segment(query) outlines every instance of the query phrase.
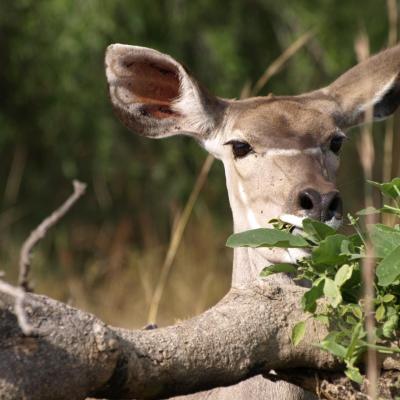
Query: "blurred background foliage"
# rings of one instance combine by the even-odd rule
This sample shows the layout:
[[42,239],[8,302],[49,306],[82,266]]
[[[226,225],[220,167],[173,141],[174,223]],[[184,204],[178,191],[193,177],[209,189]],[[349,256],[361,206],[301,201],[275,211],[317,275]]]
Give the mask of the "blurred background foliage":
[[[190,193],[206,153],[189,139],[177,137],[158,142],[136,136],[121,126],[112,113],[107,94],[103,61],[106,45],[117,42],[152,47],[171,55],[190,67],[194,75],[214,93],[224,97],[238,97],[244,84],[256,81],[268,65],[302,34],[312,28],[314,36],[265,87],[261,94],[296,94],[325,85],[355,63],[354,39],[362,29],[369,35],[371,52],[377,52],[388,44],[388,13],[385,1],[289,0],[232,0],[228,2],[213,0],[15,0],[0,2],[0,161],[0,267],[11,281],[16,276],[19,248],[31,229],[64,200],[71,190],[71,180],[77,178],[89,184],[87,193],[70,214],[47,237],[35,252],[33,275],[37,290],[97,313],[108,321],[129,326],[145,324],[149,304],[174,226]],[[205,187],[197,202],[176,258],[162,301],[159,318],[162,324],[200,312],[218,300],[229,287],[231,254],[224,246],[225,239],[231,231],[231,217],[221,164],[214,163]],[[339,183],[348,210],[361,209],[363,200],[363,178],[356,149],[358,130],[354,129],[352,138],[344,151]],[[373,128],[377,155],[374,174],[377,181],[382,178],[384,123]],[[391,175],[399,175],[399,137],[395,134]]]

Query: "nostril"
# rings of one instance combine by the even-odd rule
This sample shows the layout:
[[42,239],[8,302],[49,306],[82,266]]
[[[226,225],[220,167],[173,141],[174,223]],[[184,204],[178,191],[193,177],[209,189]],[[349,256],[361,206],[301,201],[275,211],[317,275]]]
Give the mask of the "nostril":
[[305,192],[301,192],[299,195],[299,204],[301,208],[305,210],[309,210],[313,209],[314,205],[311,197],[309,193]]
[[342,205],[342,201],[339,195],[340,194],[335,194],[331,201],[329,202],[328,207],[328,217],[331,217],[329,218],[335,217],[339,219],[342,218],[342,210],[343,206]]
[[333,211],[333,212],[337,210],[339,201],[339,198],[337,197],[335,197],[331,202],[328,207],[329,211]]
[[301,209],[305,211],[305,215],[311,218],[322,221],[329,221],[333,218],[340,219],[342,218],[342,201],[337,190],[322,194],[314,189],[310,188],[307,188],[298,193],[298,204]]

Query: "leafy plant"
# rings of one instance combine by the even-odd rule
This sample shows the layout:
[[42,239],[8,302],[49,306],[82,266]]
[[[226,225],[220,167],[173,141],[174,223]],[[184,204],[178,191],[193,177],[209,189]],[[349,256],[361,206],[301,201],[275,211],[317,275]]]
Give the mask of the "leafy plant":
[[[400,297],[400,224],[393,227],[381,224],[369,225],[366,233],[362,233],[359,223],[359,217],[371,213],[391,213],[400,218],[400,178],[395,178],[391,182],[383,183],[369,182],[379,189],[384,197],[389,199],[390,204],[386,204],[380,209],[371,208],[360,211],[357,218],[348,215],[349,223],[355,234],[347,235],[338,233],[326,224],[310,219],[304,219],[302,231],[279,220],[270,221],[273,225],[274,229],[256,229],[232,235],[227,242],[228,247],[248,246],[255,247],[305,248],[309,250],[309,256],[299,259],[296,264],[285,263],[272,265],[263,269],[260,276],[267,277],[276,273],[291,273],[295,279],[309,282],[310,287],[304,294],[301,300],[302,309],[309,313],[310,317],[320,321],[328,326],[329,334],[317,345],[342,360],[346,366],[346,375],[353,381],[361,383],[363,379],[357,364],[369,345],[382,353],[400,352],[399,348],[392,345],[399,327]],[[368,343],[365,322],[366,317],[362,295],[362,275],[363,261],[366,257],[366,238],[373,245],[376,278],[374,283],[375,329],[373,335],[375,339],[373,343]],[[306,321],[299,321],[292,330],[292,345],[300,343],[306,332]]]

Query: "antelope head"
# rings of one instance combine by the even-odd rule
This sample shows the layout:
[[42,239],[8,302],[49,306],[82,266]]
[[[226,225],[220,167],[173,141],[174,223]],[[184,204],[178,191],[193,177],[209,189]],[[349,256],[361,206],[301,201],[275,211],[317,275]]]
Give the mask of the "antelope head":
[[[256,97],[244,100],[229,100],[216,97],[207,92],[179,62],[153,49],[117,44],[108,47],[106,55],[106,71],[112,105],[121,121],[134,132],[152,138],[162,138],[178,134],[189,135],[198,141],[205,149],[223,162],[235,232],[267,226],[270,219],[278,217],[301,227],[301,221],[306,217],[317,219],[337,228],[342,222],[342,202],[335,184],[341,146],[346,136],[343,130],[363,122],[367,109],[372,109],[374,119],[387,118],[400,105],[400,46],[389,49],[355,66],[325,88],[299,96]],[[258,277],[260,271],[269,262],[292,261],[296,254],[281,250],[238,248],[234,254],[233,286],[241,286]],[[291,281],[287,276],[280,276],[281,281]]]

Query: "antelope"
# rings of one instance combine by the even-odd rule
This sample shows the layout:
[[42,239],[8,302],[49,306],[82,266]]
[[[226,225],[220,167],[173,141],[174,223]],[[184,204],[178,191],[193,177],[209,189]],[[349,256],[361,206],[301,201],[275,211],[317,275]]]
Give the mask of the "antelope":
[[[189,135],[223,164],[235,232],[268,226],[268,221],[277,216],[301,229],[303,219],[309,216],[338,229],[342,221],[342,201],[335,183],[341,146],[346,138],[345,130],[364,122],[368,109],[372,110],[373,119],[383,119],[392,114],[400,104],[400,45],[384,51],[351,68],[328,86],[302,95],[257,97],[243,100],[224,99],[212,95],[193,78],[186,68],[170,56],[149,48],[117,44],[109,45],[106,53],[105,64],[111,102],[116,114],[126,127],[143,136],[159,139],[174,135]],[[278,262],[292,262],[303,255],[296,250],[236,248],[234,252],[232,287],[245,287],[258,278],[264,266]],[[280,382],[275,384],[259,376],[229,388],[220,388],[203,395],[208,398],[245,399],[296,399],[311,398],[307,393],[292,385]],[[280,274],[270,277],[282,285],[295,283],[289,275]]]

